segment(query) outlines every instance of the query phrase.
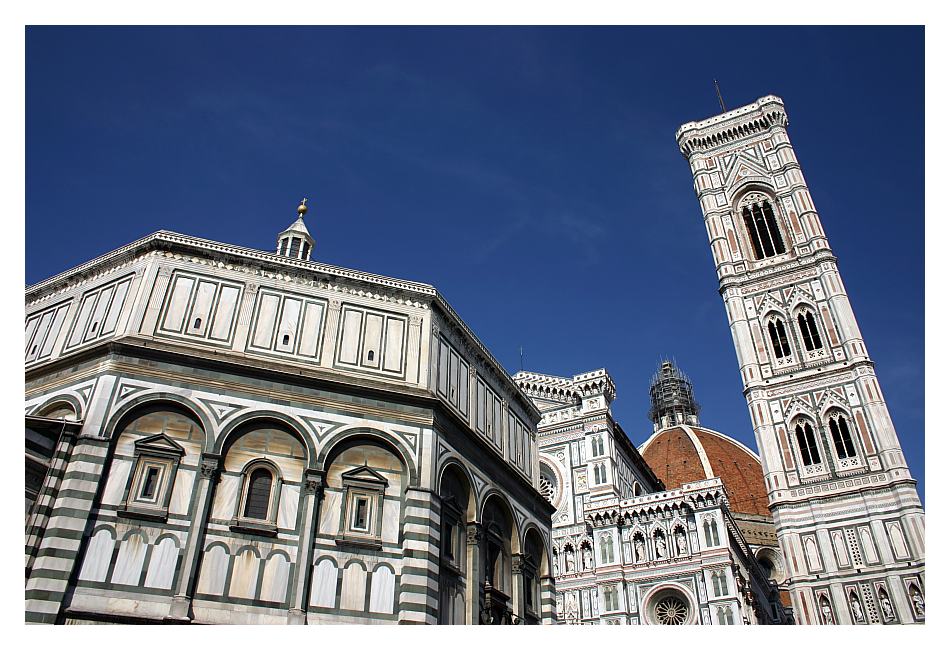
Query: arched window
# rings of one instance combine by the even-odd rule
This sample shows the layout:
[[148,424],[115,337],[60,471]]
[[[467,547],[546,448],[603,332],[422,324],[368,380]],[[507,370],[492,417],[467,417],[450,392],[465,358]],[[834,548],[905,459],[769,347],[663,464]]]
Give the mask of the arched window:
[[271,499],[272,489],[275,479],[273,471],[265,466],[257,466],[248,474],[243,513],[243,517],[248,519],[263,520],[270,520]]
[[594,466],[594,484],[598,485],[602,484],[606,482],[606,470],[604,465],[601,463]]
[[708,546],[718,546],[720,543],[718,531],[718,527],[715,521],[709,520],[704,521],[704,529],[706,544]]
[[741,210],[744,223],[755,255],[755,259],[759,260],[787,252],[786,250],[771,202],[761,194],[749,195],[748,203]]
[[847,421],[842,414],[835,414],[830,417],[828,422],[836,452],[839,459],[851,458],[856,456],[856,451]]
[[785,328],[784,322],[776,318],[769,321],[767,328],[772,346],[776,359],[782,359],[790,356],[791,352]]
[[820,457],[813,429],[809,422],[801,421],[796,425],[795,432],[803,464],[806,466],[814,465],[820,463]]
[[813,313],[810,311],[803,311],[798,314],[797,320],[799,328],[806,350],[811,351],[821,349],[823,346],[818,330]]

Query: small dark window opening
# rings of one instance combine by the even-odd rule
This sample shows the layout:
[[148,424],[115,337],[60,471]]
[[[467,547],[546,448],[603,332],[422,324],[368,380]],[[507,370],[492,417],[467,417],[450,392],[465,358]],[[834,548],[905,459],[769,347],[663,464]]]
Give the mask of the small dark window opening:
[[97,320],[96,322],[93,322],[90,329],[91,332],[95,332],[98,325],[98,324]]
[[282,255],[286,255],[287,253],[288,240],[289,239],[285,238],[281,240],[280,245],[279,254]]
[[140,494],[140,497],[144,499],[154,499],[159,472],[159,468],[152,466],[147,467]]
[[744,207],[742,211],[743,219],[753,247],[753,251],[756,259],[761,259],[780,254],[786,251],[772,206],[767,200],[760,205],[754,204]]
[[305,259],[309,257],[309,255],[311,247],[309,242],[305,242],[304,241],[303,246],[302,258]]
[[200,318],[196,318],[194,322],[193,329],[197,329],[201,327],[202,319]]
[[290,341],[290,337],[288,334],[284,334],[282,340],[282,345],[286,346],[289,345]]
[[33,345],[31,349],[31,354],[35,354],[37,350],[38,345]]
[[368,518],[369,500],[364,497],[358,497],[355,501],[355,506],[352,526],[354,529],[361,530],[366,530],[368,527]]
[[769,322],[768,327],[770,338],[776,358],[779,359],[784,358],[790,355],[790,349],[784,324],[782,321],[777,320]]
[[374,360],[374,356],[375,354],[373,350],[369,350],[367,354],[367,359],[368,361],[372,361]]
[[814,316],[811,312],[799,313],[797,320],[806,350],[811,351],[821,349],[823,344],[819,335]]
[[244,517],[262,520],[266,519],[268,511],[273,477],[269,470],[262,468],[258,468],[252,472],[250,476],[244,513]]
[[808,422],[797,424],[795,431],[802,459],[804,465],[808,466],[817,464],[821,461],[813,429]]
[[844,417],[839,415],[830,418],[829,423],[836,452],[839,459],[850,458],[856,456],[856,452],[853,441],[847,422]]
[[301,240],[300,238],[295,237],[291,239],[289,256],[293,258],[298,258],[299,256]]

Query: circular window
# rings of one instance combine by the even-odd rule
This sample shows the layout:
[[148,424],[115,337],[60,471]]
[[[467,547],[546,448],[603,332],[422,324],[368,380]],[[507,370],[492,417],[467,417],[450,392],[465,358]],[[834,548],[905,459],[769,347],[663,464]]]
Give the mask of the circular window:
[[645,623],[656,625],[692,625],[697,624],[695,607],[692,598],[677,586],[665,585],[657,588],[647,595],[644,605]]
[[553,505],[558,499],[558,482],[552,469],[542,462],[540,467],[539,490],[542,496]]
[[689,610],[688,606],[679,596],[669,595],[660,599],[654,607],[654,615],[657,623],[664,625],[685,625],[688,618]]

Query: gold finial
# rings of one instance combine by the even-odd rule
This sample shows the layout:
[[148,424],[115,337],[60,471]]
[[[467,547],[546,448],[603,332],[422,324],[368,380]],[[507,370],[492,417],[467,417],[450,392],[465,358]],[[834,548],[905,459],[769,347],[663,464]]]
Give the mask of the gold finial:
[[306,204],[308,199],[303,197],[300,204],[297,208],[298,215],[301,216],[305,215],[308,209]]

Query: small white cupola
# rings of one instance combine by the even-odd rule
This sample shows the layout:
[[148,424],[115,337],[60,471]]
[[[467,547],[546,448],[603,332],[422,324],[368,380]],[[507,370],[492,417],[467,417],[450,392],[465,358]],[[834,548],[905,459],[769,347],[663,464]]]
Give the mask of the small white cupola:
[[308,209],[306,203],[308,199],[304,198],[297,208],[298,217],[296,221],[285,230],[278,235],[277,246],[277,253],[282,256],[300,260],[309,261],[314,242],[303,220]]

